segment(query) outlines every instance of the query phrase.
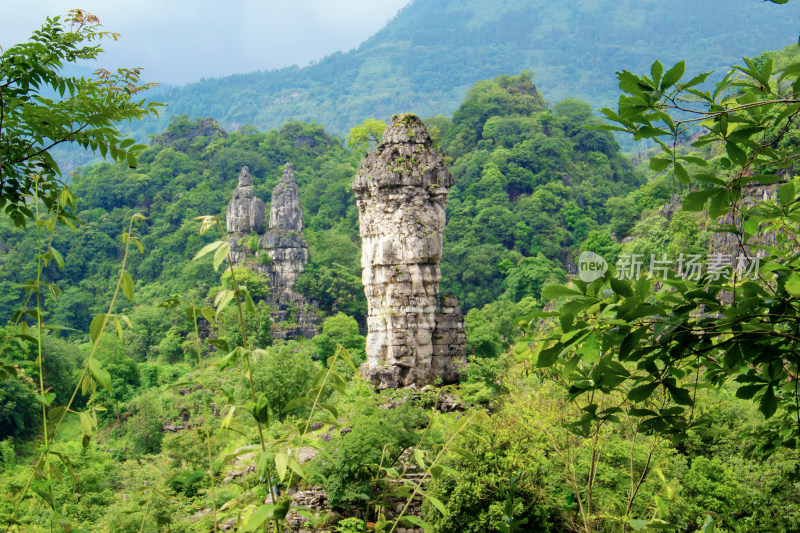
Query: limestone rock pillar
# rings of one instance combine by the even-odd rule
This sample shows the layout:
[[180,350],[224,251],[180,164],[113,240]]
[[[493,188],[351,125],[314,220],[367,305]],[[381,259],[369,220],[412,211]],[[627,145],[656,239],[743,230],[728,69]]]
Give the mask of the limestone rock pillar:
[[[357,199],[362,243],[362,279],[368,304],[366,362],[361,371],[380,388],[394,388],[425,384],[438,377],[432,365],[434,352],[433,335],[435,327],[440,277],[439,263],[442,252],[442,235],[445,225],[445,210],[448,190],[454,183],[442,155],[434,149],[424,123],[413,114],[394,116],[378,147],[366,156],[354,181],[353,190]],[[436,366],[443,367],[441,359]]]
[[248,250],[244,249],[238,244],[241,239],[249,235],[253,231],[260,233],[264,231],[265,213],[265,203],[254,195],[252,177],[247,166],[241,169],[238,179],[238,183],[226,213],[226,225],[231,247],[231,254],[234,264],[241,264],[248,257]]
[[266,273],[271,277],[272,298],[278,301],[295,298],[294,287],[297,279],[304,270],[308,259],[308,248],[302,233],[303,226],[301,206],[292,163],[287,163],[280,182],[272,191],[271,206],[268,231],[260,238],[261,248],[265,250],[269,257],[269,264],[266,268]]

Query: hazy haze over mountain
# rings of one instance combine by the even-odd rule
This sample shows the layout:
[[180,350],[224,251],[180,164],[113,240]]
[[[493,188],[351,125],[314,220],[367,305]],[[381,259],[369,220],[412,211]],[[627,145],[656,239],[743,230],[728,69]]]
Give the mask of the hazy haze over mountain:
[[143,67],[146,80],[172,84],[191,82],[204,78],[285,67],[294,64],[302,65],[338,50],[351,50],[384,25],[409,0],[295,0],[291,2],[240,0],[221,2],[213,0],[143,0],[135,3],[103,0],[38,0],[34,5],[0,0],[0,46],[5,47],[26,40],[44,21],[47,16],[65,15],[70,9],[80,8],[99,16],[105,30],[122,33],[118,42],[107,41],[100,65],[107,67]]
[[588,100],[595,108],[612,104],[617,98],[616,70],[646,71],[656,58],[669,65],[685,58],[688,73],[716,69],[767,50],[782,48],[798,38],[800,3],[782,6],[751,0],[670,0],[584,0],[569,3],[540,0],[417,0],[401,10],[390,23],[351,52],[332,54],[309,66],[214,79],[174,89],[158,97],[172,106],[165,115],[215,116],[225,127],[235,128],[247,123],[262,127],[277,127],[288,118],[316,121],[342,133],[367,117],[388,118],[392,113],[412,111],[423,116],[451,113],[475,81],[529,69],[536,72],[535,81],[549,102],[570,96]]

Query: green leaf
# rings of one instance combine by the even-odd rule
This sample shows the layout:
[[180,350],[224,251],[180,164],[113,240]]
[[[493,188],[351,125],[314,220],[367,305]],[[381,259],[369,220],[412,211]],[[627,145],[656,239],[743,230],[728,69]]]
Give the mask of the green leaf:
[[[784,79],[788,76],[793,75],[800,73],[800,63],[794,63],[787,66],[783,71],[778,81],[782,81]],[[783,3],[784,3],[789,0],[784,0]]]
[[426,494],[426,499],[436,507],[443,516],[447,516],[448,514],[446,508],[440,500],[430,494]]
[[307,476],[302,467],[299,463],[294,457],[289,457],[289,468],[296,474],[297,474],[300,479],[306,479]]
[[195,261],[199,259],[212,251],[213,251],[220,247],[223,243],[223,241],[215,241],[205,246],[194,256],[193,261]]
[[710,217],[715,219],[718,218],[729,211],[730,201],[730,195],[727,190],[721,190],[714,195],[713,195],[708,207],[708,212]]
[[557,361],[560,354],[563,348],[561,344],[557,344],[556,346],[546,349],[541,350],[538,354],[536,360],[536,366],[540,368],[544,368],[552,366]]
[[128,166],[131,168],[137,168],[138,164],[136,156],[132,153],[128,153],[126,157]]
[[577,290],[560,285],[557,285],[547,285],[543,288],[541,293],[544,298],[551,299],[561,297],[581,295],[581,292],[577,291]]
[[43,394],[35,394],[35,398],[37,401],[45,406],[49,406],[53,401],[57,395],[54,393],[47,393]]
[[679,81],[683,75],[685,71],[685,61],[680,61],[664,74],[661,84],[661,91],[666,91],[670,87]]
[[81,412],[79,415],[80,420],[84,433],[89,434],[93,432],[94,426],[92,419],[85,412]]
[[285,519],[291,507],[292,500],[291,497],[287,497],[279,501],[273,513],[274,518],[281,521]]
[[293,399],[286,403],[283,409],[287,412],[299,406],[308,404],[313,403],[309,398],[305,397],[299,397]]
[[275,455],[275,460],[276,470],[280,480],[282,483],[284,479],[288,470],[289,459],[288,454],[284,452],[281,452]]
[[684,166],[680,163],[676,162],[674,166],[674,172],[677,179],[687,186],[691,181],[689,175]]
[[777,409],[777,400],[775,396],[773,385],[771,383],[766,389],[762,397],[758,408],[767,419],[771,418],[775,413]]
[[719,191],[716,189],[709,189],[707,190],[695,191],[687,194],[683,201],[682,207],[684,211],[697,212],[702,211],[708,199]]
[[800,298],[800,275],[796,272],[792,272],[784,283],[784,287],[787,293],[791,296],[795,298]]
[[610,279],[610,285],[613,291],[617,294],[626,298],[633,297],[634,293],[630,281],[616,278],[615,276]]
[[[248,406],[248,410],[255,420],[263,424],[269,424],[270,416],[270,409],[268,400],[265,393],[261,393],[255,402],[249,402]],[[235,351],[231,353],[236,353],[236,349]]]
[[758,392],[766,387],[766,384],[752,384],[739,387],[736,392],[736,397],[745,400],[753,398]]
[[64,268],[64,264],[65,266],[64,260],[62,256],[58,250],[51,246],[49,250],[51,253],[59,268]]
[[654,83],[658,86],[662,78],[664,68],[662,64],[657,60],[651,65],[651,75]]
[[96,342],[100,335],[103,327],[107,318],[106,313],[95,316],[92,321],[89,328],[90,336],[92,343]]
[[474,465],[478,464],[477,458],[469,451],[465,449],[457,447],[451,447],[450,450],[460,455],[469,461],[468,462]]
[[317,405],[320,407],[325,409],[331,413],[334,417],[334,418],[338,418],[339,416],[338,410],[332,405],[327,403],[319,402]]
[[656,172],[661,172],[667,169],[673,162],[671,159],[667,159],[655,157],[652,157],[649,164],[651,169]]
[[251,514],[244,527],[243,531],[248,532],[252,532],[258,529],[269,519],[270,519],[276,507],[274,504],[264,504],[259,507]]
[[88,360],[88,365],[91,372],[94,377],[97,381],[99,383],[111,393],[112,388],[111,379],[109,372],[102,368],[101,364],[96,358],[92,358]]
[[217,249],[214,256],[213,261],[213,267],[215,271],[218,269],[222,262],[226,259],[230,249],[230,247],[228,243],[223,242]]
[[728,140],[725,146],[728,156],[734,164],[741,166],[745,164],[747,160],[747,156],[744,150],[740,147],[735,142]]
[[120,320],[117,316],[113,316],[113,320],[118,334],[118,337],[121,341],[123,338],[123,332]]
[[418,448],[414,449],[414,456],[415,460],[421,469],[426,469],[426,464],[424,458],[424,452],[421,448]]
[[585,340],[578,353],[582,355],[584,363],[591,364],[598,362],[600,359],[600,345],[599,345],[596,332],[592,332]]
[[628,395],[628,399],[634,402],[640,402],[645,400],[651,396],[658,386],[658,383],[649,383],[635,387],[629,391]]
[[668,387],[669,392],[672,398],[677,404],[689,406],[693,405],[693,401],[689,390],[683,388],[673,387]]
[[127,272],[123,272],[120,278],[120,285],[127,299],[131,302],[133,302],[134,296],[134,283],[131,277]]
[[412,515],[404,515],[397,521],[410,525],[421,527],[424,531],[428,531],[432,530],[432,526],[420,518],[416,516]]
[[795,189],[793,183],[789,182],[779,187],[778,192],[778,200],[781,206],[785,206],[792,202],[795,198]]

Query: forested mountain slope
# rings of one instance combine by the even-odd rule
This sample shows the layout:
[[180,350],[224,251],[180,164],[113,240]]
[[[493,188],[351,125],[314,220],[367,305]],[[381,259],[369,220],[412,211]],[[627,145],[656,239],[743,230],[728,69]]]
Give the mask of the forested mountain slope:
[[[197,234],[196,215],[222,215],[230,199],[241,167],[247,165],[254,177],[256,196],[267,201],[285,162],[294,162],[312,258],[297,287],[327,313],[342,311],[361,321],[366,311],[361,275],[356,205],[350,187],[361,154],[343,147],[341,140],[314,123],[288,122],[278,130],[260,132],[250,127],[228,134],[211,118],[198,122],[179,116],[141,156],[138,169],[104,163],[84,169],[71,186],[78,200],[79,218],[86,223],[76,237],[61,229],[53,242],[70,265],[64,270],[49,272],[66,293],[53,304],[52,313],[62,325],[86,332],[90,318],[109,296],[120,251],[118,237],[131,213],[140,212],[149,218],[139,227],[146,254],[132,257],[128,265],[138,287],[137,294],[158,301],[177,293],[191,293],[201,301],[219,281],[207,268],[201,272],[190,260],[208,239]],[[527,73],[477,82],[451,119],[441,116],[427,119],[440,150],[448,157],[456,183],[450,194],[443,264],[443,290],[457,294],[466,312],[502,297],[514,304],[527,297],[537,300],[543,283],[563,279],[581,242],[591,236],[603,242],[610,240],[608,227],[622,198],[644,184],[642,175],[634,171],[610,133],[585,129],[598,122],[587,103],[568,99],[550,108]],[[32,276],[34,266],[25,262],[35,247],[35,235],[16,230],[0,222],[4,245],[0,255],[0,317],[9,317],[20,301],[19,283]]]
[[685,58],[689,71],[711,70],[768,49],[777,49],[796,39],[800,9],[795,3],[783,7],[780,18],[765,3],[742,0],[704,0],[642,1],[583,0],[579,2],[556,2],[541,0],[494,0],[490,2],[443,0],[414,0],[386,26],[354,51],[335,53],[311,65],[206,80],[166,91],[156,98],[170,105],[161,123],[138,126],[140,134],[160,131],[172,115],[213,116],[229,129],[248,123],[264,128],[277,127],[289,118],[304,120],[312,119],[341,134],[367,117],[386,119],[394,112],[409,111],[422,116],[452,113],[475,81],[528,69],[536,72],[536,83],[552,103],[569,96],[587,100],[594,108],[614,103],[617,94],[615,70],[627,69],[635,72],[647,69],[654,57],[669,65]]

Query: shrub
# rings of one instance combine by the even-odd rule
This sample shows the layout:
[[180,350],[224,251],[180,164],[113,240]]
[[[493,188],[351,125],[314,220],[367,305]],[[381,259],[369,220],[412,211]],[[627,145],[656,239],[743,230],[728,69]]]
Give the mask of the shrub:
[[[371,402],[363,405],[359,413],[352,418],[352,431],[328,442],[324,449],[326,453],[318,455],[313,461],[311,467],[313,472],[325,478],[325,487],[330,503],[336,507],[346,507],[350,505],[363,504],[365,500],[374,498],[383,488],[381,484],[373,482],[378,464],[382,462],[384,467],[395,466],[404,451],[418,443],[420,437],[415,429],[426,424],[426,418],[422,411],[409,400],[391,409],[384,409]],[[386,457],[380,461],[385,449]]]
[[9,437],[13,437],[25,439],[34,435],[41,429],[41,407],[35,398],[35,387],[31,379],[22,374],[16,379],[12,378],[0,383],[0,440]]
[[[311,359],[311,348],[308,343],[304,344],[293,341],[271,347],[266,350],[266,355],[256,360],[252,368],[252,375],[256,394],[264,393],[274,415],[281,419],[290,414],[302,415],[308,407],[300,406],[287,411],[285,407],[292,399],[305,395],[310,388],[313,379],[320,366]],[[247,384],[243,383],[240,392],[240,397],[248,399],[250,394]]]
[[143,396],[129,406],[135,413],[126,420],[124,428],[125,440],[130,450],[134,456],[138,456],[161,453],[163,430],[162,412],[155,400],[147,396]]

